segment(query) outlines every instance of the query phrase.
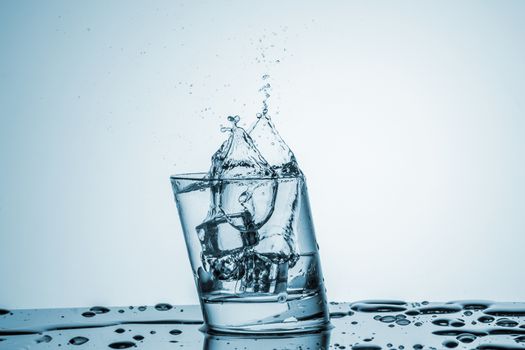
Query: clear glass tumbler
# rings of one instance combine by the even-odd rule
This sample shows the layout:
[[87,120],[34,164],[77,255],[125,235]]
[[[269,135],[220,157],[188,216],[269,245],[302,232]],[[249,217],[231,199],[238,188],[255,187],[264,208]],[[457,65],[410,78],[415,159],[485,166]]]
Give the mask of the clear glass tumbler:
[[203,173],[172,175],[171,181],[203,313],[206,330],[214,332],[239,333],[266,333],[305,332],[322,329],[329,325],[329,317],[319,256],[311,215],[306,184],[303,176],[280,178],[256,178],[210,179]]

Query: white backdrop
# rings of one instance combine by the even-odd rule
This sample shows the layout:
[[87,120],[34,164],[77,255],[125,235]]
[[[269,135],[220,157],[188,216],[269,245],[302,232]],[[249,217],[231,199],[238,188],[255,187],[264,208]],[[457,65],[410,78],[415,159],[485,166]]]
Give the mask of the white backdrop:
[[345,301],[368,298],[448,300],[462,298],[522,300],[525,295],[523,247],[525,243],[525,40],[525,2],[386,1],[359,2],[213,2],[89,2],[12,2],[0,2],[0,306],[12,308],[147,304],[165,301],[177,304],[198,303],[169,181],[169,174],[208,170],[210,157],[226,136],[218,132],[227,115],[239,113],[245,126],[253,121],[260,108],[261,75],[269,73],[273,87],[269,110],[281,134],[293,150],[307,177],[329,299]]

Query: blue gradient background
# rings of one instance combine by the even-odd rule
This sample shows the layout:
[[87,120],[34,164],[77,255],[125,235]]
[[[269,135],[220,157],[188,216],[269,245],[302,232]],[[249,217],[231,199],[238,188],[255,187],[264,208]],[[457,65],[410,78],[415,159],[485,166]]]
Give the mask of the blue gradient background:
[[444,300],[470,298],[523,301],[525,294],[524,270],[525,217],[525,1],[357,1],[353,2],[129,1],[1,1],[0,14],[0,306],[14,308],[144,304],[166,301],[178,304],[198,303],[168,177],[172,173],[207,170],[210,157],[225,135],[218,131],[228,114],[240,114],[245,126],[251,123],[260,107],[261,75],[270,73],[274,89],[269,108],[279,129],[294,151],[307,177],[329,299],[346,301],[364,298],[387,298]]

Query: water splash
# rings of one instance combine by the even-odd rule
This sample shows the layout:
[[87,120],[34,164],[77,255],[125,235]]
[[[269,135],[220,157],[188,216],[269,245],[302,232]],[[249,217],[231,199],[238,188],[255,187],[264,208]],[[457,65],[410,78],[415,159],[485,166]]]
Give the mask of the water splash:
[[228,138],[221,146],[217,152],[212,156],[211,161],[212,164],[208,174],[208,178],[217,179],[250,178],[263,178],[274,177],[275,173],[270,167],[268,163],[263,157],[246,131],[238,125],[240,118],[239,116],[229,116],[227,120],[233,123],[231,127],[223,127],[221,131],[230,133]]
[[232,127],[223,127],[220,131],[229,132],[229,137],[212,157],[211,162],[212,164],[207,177],[215,179],[261,177],[275,177],[298,176],[302,175],[294,154],[279,134],[268,112],[268,102],[270,97],[271,85],[268,81],[270,76],[266,74],[262,76],[264,85],[258,90],[263,94],[262,111],[257,114],[257,119],[247,132],[238,125],[241,118],[237,115],[227,117]]
[[[259,91],[263,93],[264,98],[262,102],[262,112],[257,114],[257,120],[249,130],[249,133],[255,145],[278,176],[297,176],[302,175],[296,160],[295,156],[289,147],[284,141],[275,127],[268,111],[268,101],[270,97],[271,86],[269,82],[266,82]],[[269,79],[269,75],[264,75],[262,80],[266,81]]]

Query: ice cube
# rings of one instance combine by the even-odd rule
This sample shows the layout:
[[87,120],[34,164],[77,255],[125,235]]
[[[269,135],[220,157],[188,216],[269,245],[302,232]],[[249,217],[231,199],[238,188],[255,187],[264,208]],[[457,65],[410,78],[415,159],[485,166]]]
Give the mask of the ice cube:
[[224,216],[217,215],[212,218],[207,220],[196,227],[197,234],[202,245],[204,255],[220,255],[221,252],[243,247],[243,239],[240,232],[232,226]]
[[242,280],[241,289],[243,292],[264,293],[268,293],[274,284],[276,275],[276,265],[266,260],[261,259],[257,254],[251,252],[246,255],[243,262],[245,267],[245,273]]
[[284,292],[286,294],[288,281],[288,272],[289,262],[283,262],[275,263],[268,259],[254,252],[250,252],[245,255],[243,262],[244,266],[244,275],[242,279],[241,288],[241,292],[264,293],[270,293],[279,295],[282,300]]
[[202,254],[202,259],[205,270],[211,273],[216,279],[223,281],[232,281],[241,279],[245,274],[245,264],[243,263],[244,253],[244,249],[240,248],[229,251],[225,251],[220,255],[210,255]]
[[274,205],[277,193],[277,181],[273,179],[259,179],[257,180],[237,180],[231,181],[227,180],[223,180],[218,190],[220,193],[218,204],[218,209],[223,215],[227,217],[230,223],[240,231],[250,231],[257,230],[266,223],[273,214]]
[[[230,220],[242,219],[248,222],[249,218],[245,212],[233,214],[229,217],[219,214],[197,226],[196,231],[202,246],[202,252],[201,257],[205,271],[209,272],[214,278],[225,281],[238,280],[243,277],[246,269],[246,262],[244,258],[246,254],[253,254],[252,248],[259,243],[259,236],[258,232],[254,230],[241,232],[231,225]],[[247,249],[251,252],[246,253]]]
[[216,279],[229,281],[240,279],[244,274],[244,270],[242,266],[243,251],[245,238],[243,238],[241,233],[230,224],[225,216],[214,216],[196,227],[197,234],[202,246],[201,258],[205,271],[210,273]]
[[292,240],[288,239],[286,234],[282,232],[278,226],[278,232],[261,237],[259,242],[254,249],[255,253],[263,260],[273,263],[278,263],[289,262],[293,265],[297,259]]

